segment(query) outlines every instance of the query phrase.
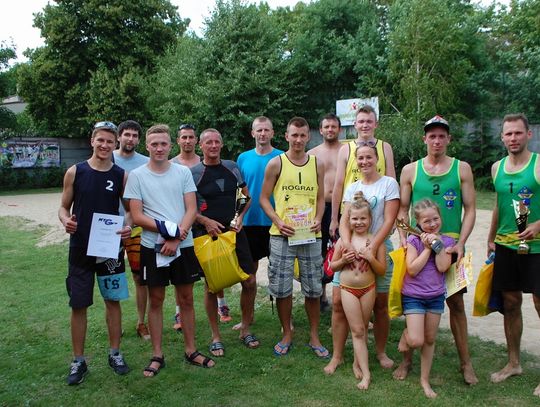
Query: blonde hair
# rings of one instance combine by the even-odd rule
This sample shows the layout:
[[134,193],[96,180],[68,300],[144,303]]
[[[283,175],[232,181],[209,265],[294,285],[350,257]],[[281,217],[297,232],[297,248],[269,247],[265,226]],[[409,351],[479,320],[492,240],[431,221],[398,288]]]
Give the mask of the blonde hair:
[[360,210],[364,209],[367,210],[370,220],[372,220],[372,216],[371,207],[370,203],[366,200],[364,195],[362,191],[358,191],[353,195],[353,200],[350,205],[349,210],[349,218],[351,210]]
[[439,215],[440,216],[441,216],[440,209],[438,205],[433,201],[429,199],[423,199],[419,201],[413,206],[413,210],[416,221],[418,222],[419,217],[420,217],[422,212],[427,209],[435,209]]

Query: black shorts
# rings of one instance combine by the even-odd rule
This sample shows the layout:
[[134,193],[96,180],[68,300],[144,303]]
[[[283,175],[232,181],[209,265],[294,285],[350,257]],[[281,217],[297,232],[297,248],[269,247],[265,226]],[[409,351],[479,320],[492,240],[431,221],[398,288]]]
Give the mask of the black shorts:
[[94,275],[103,276],[113,273],[118,274],[125,272],[125,264],[124,262],[123,249],[117,260],[110,259],[102,263],[96,263],[96,256],[86,256],[87,247],[70,247],[68,258],[68,275],[66,279],[66,287],[69,297],[69,306],[73,308],[85,308],[93,305],[93,293],[95,281]]
[[146,285],[152,287],[157,286],[180,285],[191,284],[200,280],[200,265],[195,254],[193,246],[181,248],[181,255],[169,264],[169,266],[157,268],[156,263],[156,254],[154,250],[141,245],[141,285]]
[[251,254],[253,261],[257,261],[265,257],[268,257],[270,253],[269,249],[270,233],[269,235],[270,226],[244,226],[243,229],[245,232],[248,242]]
[[517,251],[498,244],[496,244],[494,268],[492,285],[493,290],[502,291],[521,291],[525,293],[532,293],[537,296],[540,296],[540,254],[527,254],[523,255],[517,254]]
[[325,204],[325,208],[323,216],[321,223],[321,233],[322,237],[321,248],[323,260],[326,256],[327,252],[327,248],[330,237],[329,231],[331,220],[331,213],[332,207],[331,203],[327,202]]
[[[236,252],[239,264],[242,269],[245,273],[250,275],[255,274],[256,271],[254,267],[253,260],[250,250],[248,240],[243,227],[237,234],[236,239]],[[205,229],[197,228],[193,228],[193,236],[194,238],[202,236],[207,234]],[[228,230],[224,230],[225,233]]]

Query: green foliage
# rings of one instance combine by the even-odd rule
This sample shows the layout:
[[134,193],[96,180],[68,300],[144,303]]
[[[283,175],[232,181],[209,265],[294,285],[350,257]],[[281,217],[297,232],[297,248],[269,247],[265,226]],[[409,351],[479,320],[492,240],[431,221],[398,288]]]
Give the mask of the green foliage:
[[140,94],[142,85],[140,78],[153,71],[157,57],[164,54],[167,49],[185,29],[186,22],[180,19],[174,6],[167,0],[146,0],[135,2],[124,0],[64,0],[55,5],[49,4],[35,18],[35,26],[40,29],[47,45],[29,54],[30,63],[21,68],[19,75],[20,93],[29,104],[28,108],[33,118],[46,132],[47,136],[87,136],[91,122],[100,119],[118,120],[128,118],[147,118]]
[[260,115],[269,116],[277,126],[282,126],[292,115],[299,103],[299,95],[291,89],[290,67],[284,56],[283,36],[267,5],[246,5],[237,0],[228,2],[217,1],[214,11],[207,21],[203,40],[188,36],[180,39],[175,50],[163,59],[155,76],[150,82],[154,84],[149,90],[150,110],[157,121],[166,122],[176,129],[180,122],[193,122],[199,130],[210,126],[216,128],[224,135],[225,156],[234,157],[252,143],[250,128],[253,118]]
[[7,190],[15,190],[31,188],[43,188],[58,187],[62,185],[64,174],[67,168],[63,167],[57,167],[43,168],[39,167],[30,169],[22,168],[6,168],[0,167],[0,189]]
[[459,97],[464,93],[472,67],[469,44],[474,38],[476,27],[469,25],[467,15],[475,10],[470,6],[466,6],[464,2],[428,0],[397,0],[390,9],[389,57],[389,67],[388,80],[392,83],[395,103],[403,114],[425,119],[442,112],[446,115],[458,112],[465,103]]
[[0,106],[0,129],[8,129],[16,127],[17,122],[16,115],[10,110],[2,106]]

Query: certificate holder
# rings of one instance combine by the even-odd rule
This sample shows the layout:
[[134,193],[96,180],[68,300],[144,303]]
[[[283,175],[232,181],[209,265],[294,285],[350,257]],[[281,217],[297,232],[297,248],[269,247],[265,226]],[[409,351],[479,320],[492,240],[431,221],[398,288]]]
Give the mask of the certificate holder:
[[117,232],[122,229],[124,217],[120,216],[101,213],[94,213],[92,218],[87,251],[87,255],[106,258],[118,258],[121,236]]

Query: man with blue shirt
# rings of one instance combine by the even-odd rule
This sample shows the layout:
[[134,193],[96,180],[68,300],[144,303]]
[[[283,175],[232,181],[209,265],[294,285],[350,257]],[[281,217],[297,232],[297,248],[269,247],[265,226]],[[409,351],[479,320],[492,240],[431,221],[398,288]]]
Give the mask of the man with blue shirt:
[[[145,340],[150,340],[150,335],[145,320],[148,292],[146,286],[140,285],[140,247],[141,233],[142,229],[139,227],[134,227],[130,238],[124,240],[124,246],[128,255],[128,259],[132,273],[133,279],[135,284],[136,304],[138,319],[136,327],[137,335]],[[113,152],[114,162],[127,173],[147,163],[148,157],[136,152],[142,133],[142,128],[138,122],[132,120],[128,120],[119,124],[118,129],[118,136],[119,148]],[[120,206],[120,214],[124,216],[124,211],[122,206]]]
[[263,258],[269,256],[269,230],[272,223],[259,204],[259,199],[264,179],[264,173],[269,160],[284,152],[273,147],[271,143],[274,133],[272,122],[268,117],[261,116],[254,119],[252,126],[251,134],[255,141],[255,148],[240,154],[237,160],[237,164],[251,194],[251,203],[243,218],[244,229],[248,238],[250,249],[254,263],[255,270],[258,270],[258,261]]

